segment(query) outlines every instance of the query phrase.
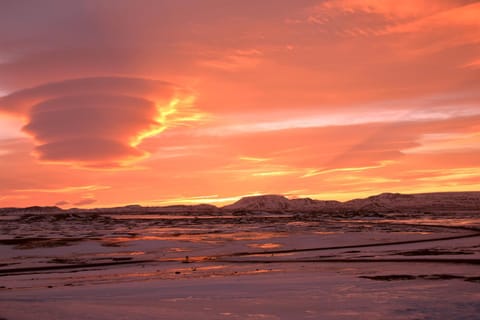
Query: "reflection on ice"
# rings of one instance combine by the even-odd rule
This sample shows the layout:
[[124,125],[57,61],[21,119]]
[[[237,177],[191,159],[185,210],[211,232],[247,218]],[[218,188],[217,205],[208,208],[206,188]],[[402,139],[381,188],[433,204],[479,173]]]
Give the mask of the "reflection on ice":
[[249,244],[248,246],[253,248],[268,249],[272,249],[281,247],[282,245],[278,243],[252,243],[254,244]]
[[[0,300],[7,301],[0,310],[17,312],[34,301],[58,304],[59,298],[73,305],[99,306],[96,296],[115,307],[108,309],[111,314],[126,306],[115,318],[120,318],[132,310],[128,305],[163,306],[168,303],[176,313],[197,302],[202,307],[239,318],[281,318],[265,312],[265,308],[276,310],[286,305],[299,308],[295,314],[315,318],[325,315],[338,320],[358,313],[379,301],[376,311],[371,314],[372,319],[390,318],[395,312],[380,312],[385,305],[396,309],[406,298],[415,297],[407,303],[409,309],[419,299],[424,299],[421,306],[430,305],[454,289],[460,302],[479,305],[473,293],[478,291],[480,254],[479,232],[467,227],[478,225],[480,220],[462,216],[422,219],[415,217],[391,217],[387,219],[346,218],[342,216],[308,216],[212,217],[201,219],[181,216],[177,218],[154,217],[129,219],[126,215],[118,219],[77,218],[73,219],[35,218],[1,221],[0,263]],[[257,311],[231,311],[226,304],[236,297]],[[461,308],[463,315],[478,315],[478,309]],[[338,312],[356,300],[360,307]],[[222,299],[222,304],[212,304],[208,297]],[[27,296],[31,292],[38,292],[37,296]],[[403,318],[418,314],[410,312]],[[332,300],[338,305],[329,307]]]

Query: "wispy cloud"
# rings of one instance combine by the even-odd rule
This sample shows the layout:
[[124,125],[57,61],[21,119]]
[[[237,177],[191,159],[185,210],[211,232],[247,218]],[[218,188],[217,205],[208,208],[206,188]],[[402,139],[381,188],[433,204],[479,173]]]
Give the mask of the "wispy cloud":
[[97,200],[92,198],[85,198],[73,203],[73,205],[78,206],[83,206],[90,205],[96,202],[97,202]]
[[18,192],[36,193],[38,192],[43,193],[69,193],[81,191],[91,191],[106,190],[111,189],[111,186],[93,185],[87,185],[85,186],[74,186],[55,188],[41,188],[21,189],[17,189],[13,191]]
[[174,197],[167,199],[158,200],[154,200],[151,202],[161,205],[189,204],[210,204],[219,205],[231,203],[237,201],[243,197],[252,196],[257,196],[262,194],[260,193],[248,193],[250,194],[232,196],[222,197],[215,195],[198,196],[184,197]]

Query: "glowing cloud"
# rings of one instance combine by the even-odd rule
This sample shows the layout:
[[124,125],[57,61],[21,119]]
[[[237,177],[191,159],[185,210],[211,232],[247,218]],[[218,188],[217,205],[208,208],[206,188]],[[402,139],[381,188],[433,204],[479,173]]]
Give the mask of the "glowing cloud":
[[176,125],[180,122],[194,121],[200,119],[200,115],[193,113],[191,105],[193,97],[184,90],[166,82],[144,79],[133,78],[103,77],[68,80],[44,85],[15,92],[0,99],[0,110],[26,117],[28,121],[23,130],[34,138],[37,144],[35,151],[40,160],[73,163],[85,166],[105,167],[121,165],[130,161],[145,157],[148,153],[139,147],[143,139],[158,134],[170,126]]
[[480,182],[480,2],[472,0],[347,0],[177,1],[165,0],[147,1],[52,1],[10,1],[0,9],[0,206],[52,205],[62,200],[66,205],[108,206],[132,203],[151,205],[175,203],[224,203],[236,200],[240,195],[273,193],[320,198],[347,199],[383,192],[407,192],[479,190]]

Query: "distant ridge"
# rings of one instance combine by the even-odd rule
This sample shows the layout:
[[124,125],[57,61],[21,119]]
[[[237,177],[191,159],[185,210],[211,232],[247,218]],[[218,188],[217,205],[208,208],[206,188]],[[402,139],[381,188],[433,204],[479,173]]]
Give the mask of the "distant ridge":
[[226,210],[244,210],[249,211],[253,210],[270,211],[295,211],[299,212],[312,211],[348,211],[359,212],[357,211],[382,212],[428,211],[463,210],[480,210],[480,192],[441,192],[437,193],[406,194],[394,193],[384,193],[363,199],[356,199],[344,202],[334,201],[313,200],[308,198],[294,199],[287,199],[286,197],[278,195],[268,195],[245,197],[234,203],[223,207]]
[[0,208],[0,213],[72,213],[82,212],[115,214],[116,213],[135,213],[184,214],[200,215],[205,214],[218,214],[241,211],[258,212],[295,212],[299,213],[306,212],[317,212],[321,213],[336,212],[369,212],[378,213],[401,212],[431,212],[454,211],[480,211],[480,190],[470,192],[446,192],[411,194],[384,193],[361,199],[356,199],[344,202],[329,200],[317,200],[306,198],[289,199],[281,195],[265,195],[245,197],[232,204],[219,208],[210,204],[188,205],[177,205],[158,207],[145,207],[138,205],[132,205],[110,208],[84,209],[63,209],[56,207],[44,207],[36,206],[24,208]]
[[275,211],[312,211],[317,210],[338,209],[342,207],[342,203],[337,201],[331,201],[315,200],[308,198],[289,199],[280,195],[262,195],[260,196],[253,196],[245,197],[234,203],[223,207],[224,210],[252,210]]

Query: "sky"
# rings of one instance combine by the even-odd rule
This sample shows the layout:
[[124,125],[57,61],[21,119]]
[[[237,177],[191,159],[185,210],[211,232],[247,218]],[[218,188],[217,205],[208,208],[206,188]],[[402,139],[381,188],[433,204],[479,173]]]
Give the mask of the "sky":
[[103,207],[136,204],[151,206],[204,203],[223,205],[248,195],[271,194],[327,200],[347,200],[385,192],[411,193],[480,190],[480,1],[461,0],[251,0],[235,1],[213,0],[42,0],[0,0],[0,206],[56,205],[63,207]]

